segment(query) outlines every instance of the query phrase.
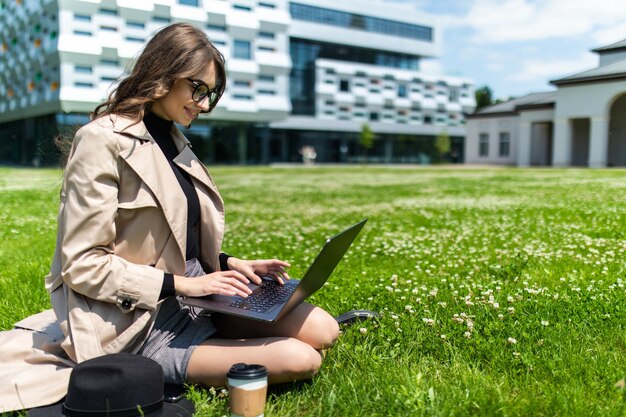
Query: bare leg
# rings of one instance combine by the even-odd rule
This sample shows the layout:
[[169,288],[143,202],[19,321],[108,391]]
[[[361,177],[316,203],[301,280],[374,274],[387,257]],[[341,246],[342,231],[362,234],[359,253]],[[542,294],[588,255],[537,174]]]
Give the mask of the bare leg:
[[269,370],[269,383],[273,384],[311,378],[318,371],[322,361],[321,356],[317,351],[305,343],[293,338],[275,337],[257,338],[242,340],[211,338],[196,347],[191,356],[187,369],[187,382],[211,386],[226,386],[226,374],[232,365],[239,362],[261,364]]
[[239,362],[261,364],[267,367],[270,375],[269,382],[273,384],[311,378],[319,369],[323,360],[318,350],[330,347],[335,343],[339,333],[339,326],[333,317],[323,310],[308,303],[303,303],[276,323],[267,323],[225,315],[213,315],[212,319],[218,330],[216,337],[208,339],[195,349],[190,359],[187,369],[187,378],[189,382],[212,386],[223,386],[226,382],[226,374],[232,365]]
[[218,337],[232,339],[267,337],[288,337],[295,338],[308,344],[315,349],[320,350],[333,346],[339,334],[339,327],[335,319],[322,309],[307,303],[302,303],[278,322],[270,323],[220,314],[213,315],[212,319],[218,330]]

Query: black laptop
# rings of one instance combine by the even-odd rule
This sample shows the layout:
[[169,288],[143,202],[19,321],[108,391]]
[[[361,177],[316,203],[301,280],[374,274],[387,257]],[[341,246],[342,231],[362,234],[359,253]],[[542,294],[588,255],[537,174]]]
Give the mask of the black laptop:
[[367,220],[367,218],[340,233],[328,239],[302,279],[290,279],[282,286],[272,278],[264,278],[261,286],[253,283],[247,284],[253,292],[248,297],[213,295],[202,297],[188,297],[181,300],[183,304],[206,309],[211,311],[264,321],[273,322],[282,317],[323,286],[363,227]]

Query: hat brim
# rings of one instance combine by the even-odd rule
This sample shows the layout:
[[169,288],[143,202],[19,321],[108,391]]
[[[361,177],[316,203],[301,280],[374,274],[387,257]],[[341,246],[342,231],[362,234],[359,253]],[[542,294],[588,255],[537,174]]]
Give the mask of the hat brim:
[[[145,417],[192,417],[195,411],[194,405],[189,399],[183,398],[175,403],[163,402],[163,407],[160,409],[151,413],[141,414]],[[28,417],[63,417],[62,410],[63,401],[48,406],[33,408],[28,410]]]

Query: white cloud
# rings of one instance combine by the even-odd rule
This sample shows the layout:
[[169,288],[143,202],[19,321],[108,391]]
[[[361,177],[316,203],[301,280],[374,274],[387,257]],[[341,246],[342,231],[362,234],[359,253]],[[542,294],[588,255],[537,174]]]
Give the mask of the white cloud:
[[475,0],[466,16],[459,18],[448,19],[448,24],[456,26],[469,26],[476,31],[474,41],[478,43],[498,43],[512,41],[519,41],[538,40],[552,38],[564,38],[582,35],[595,31],[602,31],[611,26],[623,27],[626,16],[626,7],[622,1],[610,0]]
[[598,42],[598,46],[603,46],[617,42],[622,40],[626,38],[626,21],[607,27],[597,31],[593,34],[593,38]]
[[519,65],[519,71],[511,73],[508,79],[512,81],[524,81],[551,80],[570,75],[597,67],[598,61],[597,55],[592,53],[585,53],[574,59],[558,59],[554,60],[540,59],[527,60]]

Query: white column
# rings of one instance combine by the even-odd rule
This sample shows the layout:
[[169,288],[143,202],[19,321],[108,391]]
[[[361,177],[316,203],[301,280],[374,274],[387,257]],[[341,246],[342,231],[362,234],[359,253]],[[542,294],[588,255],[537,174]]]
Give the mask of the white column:
[[530,165],[531,145],[531,133],[532,131],[530,122],[524,121],[519,124],[518,139],[517,159],[517,163],[518,167],[527,167]]
[[553,148],[552,165],[556,167],[571,166],[571,151],[572,143],[571,124],[568,118],[560,118],[555,120],[554,125]]
[[591,118],[590,136],[589,167],[594,168],[602,168],[607,166],[608,152],[608,135],[609,119],[603,116],[595,116]]

